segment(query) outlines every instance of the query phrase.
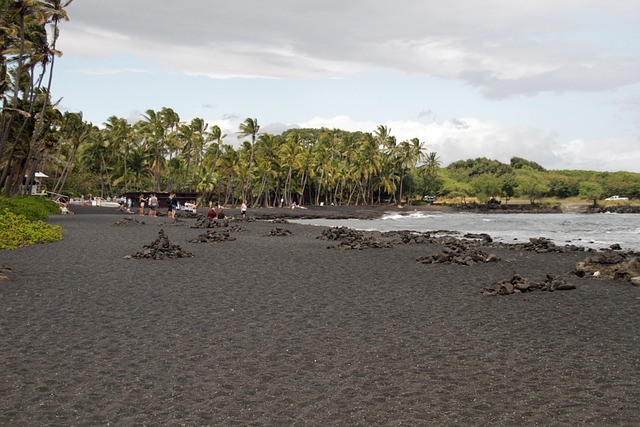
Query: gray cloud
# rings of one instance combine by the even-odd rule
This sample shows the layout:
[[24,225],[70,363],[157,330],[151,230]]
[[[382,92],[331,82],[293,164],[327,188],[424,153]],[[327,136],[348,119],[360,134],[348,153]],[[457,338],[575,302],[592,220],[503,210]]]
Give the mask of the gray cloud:
[[426,109],[428,110],[423,110],[419,112],[417,117],[420,119],[433,119],[435,116],[434,112],[430,109]]
[[463,120],[453,118],[455,119],[451,119],[450,121],[456,129],[460,130],[464,130],[469,128],[469,125]]
[[221,119],[226,121],[233,122],[239,122],[240,120],[241,115],[234,113],[226,113],[222,115]]
[[389,69],[406,73],[457,79],[477,88],[487,97],[498,98],[549,91],[604,91],[640,82],[640,55],[638,51],[623,52],[624,47],[597,39],[598,28],[590,23],[596,18],[621,23],[639,21],[640,5],[632,1],[618,1],[604,9],[597,0],[540,1],[525,5],[520,2],[454,0],[444,3],[402,0],[391,3],[383,0],[328,0],[314,3],[288,0],[204,1],[159,2],[151,0],[85,0],[73,2],[69,8],[70,21],[62,31],[61,49],[71,54],[96,55],[126,52],[178,71],[221,77],[235,76],[285,78],[339,77],[374,69]]

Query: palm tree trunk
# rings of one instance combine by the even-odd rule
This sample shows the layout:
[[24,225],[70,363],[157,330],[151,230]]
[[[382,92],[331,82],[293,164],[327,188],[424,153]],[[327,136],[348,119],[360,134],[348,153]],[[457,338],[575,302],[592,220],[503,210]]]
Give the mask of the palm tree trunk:
[[[21,80],[23,68],[25,52],[25,7],[27,7],[23,4],[20,10],[19,30],[20,36],[20,50],[18,55],[15,81],[14,86],[14,93],[12,97],[12,105],[10,117],[2,135],[0,135],[0,160],[1,160],[8,141],[13,120],[18,115],[18,102],[21,85]],[[7,170],[0,179],[1,184],[7,176],[9,170]],[[11,163],[11,158],[5,159],[7,166]],[[21,131],[24,127],[24,123],[21,129]],[[15,149],[11,149],[12,153]]]
[[127,184],[127,168],[128,148],[128,142],[125,142],[124,164],[124,174],[123,178],[124,182],[124,193],[128,193]]

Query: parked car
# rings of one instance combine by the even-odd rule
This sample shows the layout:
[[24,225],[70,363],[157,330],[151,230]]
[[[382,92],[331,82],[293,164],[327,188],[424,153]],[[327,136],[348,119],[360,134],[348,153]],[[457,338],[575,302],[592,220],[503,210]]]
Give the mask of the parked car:
[[436,196],[432,195],[425,195],[422,200],[428,203],[432,203],[431,204],[435,202],[436,200]]
[[606,200],[604,201],[625,201],[630,199],[627,197],[616,195],[604,199]]

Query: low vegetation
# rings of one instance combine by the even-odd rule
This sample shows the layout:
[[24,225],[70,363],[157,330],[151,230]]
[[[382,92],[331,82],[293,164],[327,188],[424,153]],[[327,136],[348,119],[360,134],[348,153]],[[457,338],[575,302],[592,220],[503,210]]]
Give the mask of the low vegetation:
[[0,197],[0,249],[14,249],[19,247],[48,242],[53,242],[62,239],[62,227],[50,225],[41,220],[60,210],[55,203],[36,196],[23,196],[14,198],[6,198]]
[[480,158],[458,161],[438,171],[437,179],[434,185],[434,194],[450,199],[457,199],[464,204],[469,198],[483,202],[495,197],[507,202],[513,198],[525,199],[532,203],[537,203],[541,199],[565,200],[576,199],[595,204],[612,195],[624,195],[632,199],[640,199],[640,174],[629,172],[603,172],[576,170],[547,170],[537,163],[515,157],[508,164],[485,158]]
[[59,213],[59,208],[56,203],[39,196],[21,196],[10,198],[0,196],[0,212],[5,212],[6,209],[11,213],[24,216],[28,221],[43,220],[52,214]]

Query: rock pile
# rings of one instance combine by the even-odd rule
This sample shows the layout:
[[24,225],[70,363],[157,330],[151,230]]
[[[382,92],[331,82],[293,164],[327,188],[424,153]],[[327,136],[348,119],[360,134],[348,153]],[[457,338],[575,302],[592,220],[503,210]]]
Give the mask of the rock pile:
[[[223,225],[216,219],[211,219],[204,215],[199,215],[195,223],[189,226],[191,228],[212,228],[219,227]],[[225,222],[224,225],[228,225]]]
[[479,240],[483,242],[489,243],[493,242],[493,240],[491,236],[485,233],[480,233],[476,234],[472,233],[468,233],[463,236],[466,238]]
[[170,243],[168,237],[162,229],[159,232],[159,237],[149,245],[145,245],[142,250],[130,256],[124,258],[150,259],[159,260],[189,257],[193,257],[193,255],[179,246]]
[[392,244],[389,242],[381,241],[376,239],[371,236],[365,236],[363,232],[357,230],[353,230],[346,227],[332,227],[332,228],[324,230],[318,238],[324,240],[337,241],[339,245],[333,246],[328,246],[328,248],[347,249],[355,249],[359,250],[373,248],[391,248]]
[[633,253],[604,252],[606,253],[601,253],[577,263],[574,273],[579,277],[591,276],[598,277],[602,277],[617,280],[630,282],[636,286],[640,286],[640,255]]
[[534,251],[537,253],[543,253],[558,252],[563,253],[577,251],[583,251],[587,250],[583,247],[573,245],[557,246],[554,242],[547,238],[541,237],[537,238],[530,238],[529,243],[525,243],[521,245],[516,245],[527,251]]
[[287,229],[284,229],[276,227],[268,232],[265,236],[269,237],[276,236],[286,236],[291,235],[291,231]]
[[136,225],[141,224],[139,225],[143,225],[146,223],[142,220],[136,219],[129,217],[125,217],[113,224],[115,226],[119,226]]
[[167,218],[171,220],[170,221],[164,222],[158,225],[166,227],[176,226],[182,226],[186,225],[186,221],[184,219],[176,218]]
[[391,239],[390,243],[395,244],[409,244],[413,243],[417,244],[424,243],[429,243],[433,241],[430,233],[420,233],[412,231],[403,230],[399,231],[395,231],[383,232],[381,235],[386,238],[390,238]]
[[182,219],[193,219],[200,218],[198,217],[202,214],[199,214],[187,211],[178,210],[177,212],[176,210],[176,217],[178,217]]
[[635,214],[640,213],[640,206],[632,205],[610,205],[610,206],[590,208],[590,212],[599,213],[606,213]]
[[290,222],[287,219],[283,218],[277,218],[272,220],[272,223],[277,224],[287,224]]
[[536,282],[516,274],[509,280],[498,281],[489,287],[482,288],[481,292],[484,296],[509,295],[539,290],[552,292],[558,290],[569,290],[576,289],[575,285],[567,283],[564,279],[549,272],[543,282]]
[[479,249],[477,245],[468,243],[457,239],[448,239],[446,246],[440,253],[417,258],[417,261],[426,264],[436,263],[453,264],[457,264],[469,266],[479,263],[497,262],[501,259],[495,254],[488,254]]
[[234,237],[230,236],[229,232],[221,232],[212,230],[208,230],[207,232],[200,235],[193,239],[189,240],[189,242],[196,243],[211,243],[225,241],[232,241],[237,239]]

